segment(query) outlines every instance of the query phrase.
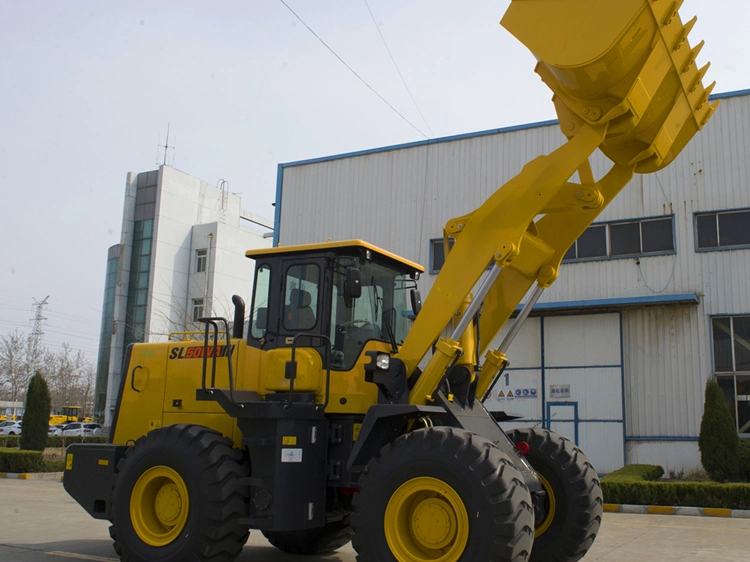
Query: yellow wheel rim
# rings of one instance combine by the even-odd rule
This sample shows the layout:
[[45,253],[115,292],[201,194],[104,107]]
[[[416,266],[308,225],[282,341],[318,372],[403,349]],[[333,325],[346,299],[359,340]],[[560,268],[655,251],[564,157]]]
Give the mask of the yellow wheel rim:
[[133,527],[139,538],[145,543],[151,546],[160,547],[167,545],[176,539],[184,529],[188,517],[189,507],[189,498],[187,488],[181,476],[174,469],[164,466],[156,466],[147,470],[140,476],[133,489],[130,502],[130,514]]
[[544,489],[548,500],[548,506],[547,513],[543,521],[536,526],[535,531],[535,538],[540,536],[548,530],[554,519],[556,508],[556,501],[554,493],[550,484],[538,471],[537,474]]
[[401,485],[391,497],[386,508],[384,520],[385,535],[389,548],[398,562],[455,562],[459,560],[468,542],[469,530],[469,520],[466,509],[460,497],[454,489],[441,480],[429,477],[419,477],[408,481]]

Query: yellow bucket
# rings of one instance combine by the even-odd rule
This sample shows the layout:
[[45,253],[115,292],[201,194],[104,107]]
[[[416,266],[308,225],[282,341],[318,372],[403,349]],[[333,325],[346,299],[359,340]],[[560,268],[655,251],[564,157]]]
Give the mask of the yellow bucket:
[[637,172],[644,173],[656,171],[668,165],[708,120],[719,102],[709,103],[708,98],[714,84],[705,89],[701,81],[709,65],[698,69],[694,61],[703,43],[692,50],[686,38],[697,18],[683,25],[678,12],[682,0],[513,0],[501,23],[532,52],[539,62],[535,70],[554,93],[554,100],[563,133],[570,138],[586,123],[593,125],[607,125],[607,134],[600,148],[614,162],[627,166],[635,165]]

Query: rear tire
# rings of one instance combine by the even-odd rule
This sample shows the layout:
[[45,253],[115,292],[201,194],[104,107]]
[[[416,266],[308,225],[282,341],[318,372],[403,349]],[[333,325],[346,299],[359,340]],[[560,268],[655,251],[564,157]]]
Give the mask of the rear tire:
[[349,522],[349,515],[345,515],[342,520],[327,523],[324,527],[300,531],[263,531],[263,534],[273,546],[282,551],[291,554],[308,555],[323,554],[333,552],[351,541],[352,532]]
[[118,465],[113,485],[110,534],[114,542],[114,549],[124,562],[229,562],[237,557],[248,537],[248,530],[236,521],[247,513],[247,493],[239,478],[247,475],[247,466],[240,451],[232,447],[232,442],[213,430],[197,425],[175,425],[154,430],[137,440]]
[[368,463],[366,471],[359,480],[359,493],[354,496],[354,510],[351,521],[354,534],[352,541],[360,562],[466,561],[521,562],[527,560],[532,547],[534,519],[530,494],[521,475],[507,456],[486,439],[461,429],[446,427],[435,427],[415,431],[404,435],[384,447],[377,456]]
[[526,442],[530,448],[525,457],[539,475],[548,497],[545,503],[546,517],[537,522],[533,550],[529,562],[573,562],[582,558],[593,544],[600,526],[603,508],[603,496],[597,473],[582,451],[562,435],[544,429],[526,428],[510,431],[509,435],[514,443]]

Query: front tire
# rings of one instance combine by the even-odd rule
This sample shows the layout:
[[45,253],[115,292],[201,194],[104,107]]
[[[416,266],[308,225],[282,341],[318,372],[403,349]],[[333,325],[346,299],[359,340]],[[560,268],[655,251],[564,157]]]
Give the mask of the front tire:
[[352,527],[355,533],[352,542],[360,562],[396,561],[401,562],[453,562],[464,561],[521,562],[527,560],[532,547],[534,521],[530,494],[521,475],[507,456],[486,439],[461,429],[446,427],[420,429],[404,435],[382,449],[378,455],[368,463],[366,472],[359,480],[359,493],[355,495]]
[[247,511],[247,493],[239,481],[248,472],[240,451],[232,447],[232,442],[213,430],[197,425],[175,425],[154,430],[137,440],[120,462],[113,486],[112,524],[110,531],[116,553],[126,562],[229,562],[237,557],[248,537],[248,529],[236,523]]
[[522,442],[528,443],[529,449],[525,456],[539,476],[547,496],[544,507],[544,515],[536,524],[534,546],[530,562],[573,562],[582,558],[593,544],[600,527],[603,509],[602,489],[595,470],[582,451],[569,440],[561,435],[544,429],[526,428],[510,431],[509,436],[516,445]]

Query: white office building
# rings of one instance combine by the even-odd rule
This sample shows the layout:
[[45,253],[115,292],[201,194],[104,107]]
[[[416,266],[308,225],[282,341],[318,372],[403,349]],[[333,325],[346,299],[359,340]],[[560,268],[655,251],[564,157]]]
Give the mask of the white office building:
[[94,413],[108,425],[113,414],[122,375],[121,370],[124,351],[130,343],[167,341],[170,337],[187,337],[182,332],[202,331],[204,326],[197,318],[215,316],[233,318],[232,294],[237,294],[247,301],[252,293],[253,262],[245,257],[245,250],[271,246],[271,222],[243,211],[240,197],[229,192],[226,184],[216,187],[168,166],[161,166],[158,170],[127,174],[122,229],[120,244],[110,247],[108,255]]

